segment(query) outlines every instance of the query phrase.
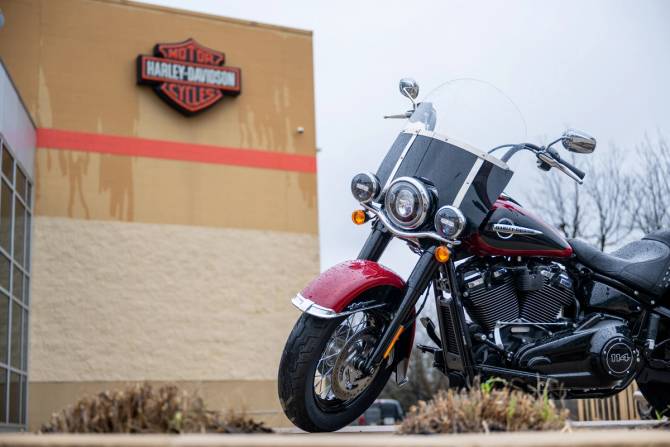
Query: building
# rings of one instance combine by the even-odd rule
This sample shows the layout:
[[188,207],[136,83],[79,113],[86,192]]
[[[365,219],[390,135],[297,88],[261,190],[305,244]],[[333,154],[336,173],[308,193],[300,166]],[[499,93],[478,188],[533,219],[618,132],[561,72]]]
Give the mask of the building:
[[2,152],[0,156],[0,412],[1,429],[18,429],[25,425],[26,415],[29,311],[29,294],[31,279],[30,243],[34,184],[35,128],[4,66],[0,63],[0,147]]
[[0,405],[0,421],[5,428],[38,428],[51,414],[81,396],[121,386],[130,381],[171,382],[199,391],[212,408],[234,407],[273,424],[284,423],[276,392],[276,371],[283,344],[298,314],[289,303],[290,297],[318,272],[315,135],[311,32],[115,0],[0,0],[6,23],[0,31],[0,56],[6,69],[1,80],[0,138],[3,142],[0,205],[0,317],[0,357],[0,390],[5,396]]

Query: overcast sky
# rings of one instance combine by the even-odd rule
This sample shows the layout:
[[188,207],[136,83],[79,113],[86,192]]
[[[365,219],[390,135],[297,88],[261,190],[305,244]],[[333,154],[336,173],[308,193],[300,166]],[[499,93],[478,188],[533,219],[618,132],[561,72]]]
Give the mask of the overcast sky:
[[[356,255],[369,230],[351,225],[350,214],[356,205],[349,192],[350,176],[362,170],[374,171],[402,125],[397,121],[383,121],[382,115],[407,110],[407,101],[397,93],[397,80],[405,75],[416,78],[424,94],[447,79],[471,77],[491,82],[516,102],[526,119],[529,141],[541,142],[560,134],[567,126],[586,130],[599,140],[598,154],[605,157],[611,143],[631,149],[647,134],[670,133],[670,1],[507,0],[503,1],[376,1],[254,0],[234,1],[194,0],[151,0],[158,4],[245,19],[313,30],[318,158],[319,209],[322,269]],[[508,191],[524,201],[532,192],[537,173],[531,154],[515,158],[510,164],[516,172]],[[413,257],[399,242],[382,261],[404,275],[411,269]],[[490,135],[503,134],[506,129],[487,129]]]

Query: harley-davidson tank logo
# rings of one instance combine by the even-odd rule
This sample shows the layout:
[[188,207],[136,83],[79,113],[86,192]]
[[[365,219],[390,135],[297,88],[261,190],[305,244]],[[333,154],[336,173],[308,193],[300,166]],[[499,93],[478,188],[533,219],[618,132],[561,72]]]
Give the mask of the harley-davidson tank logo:
[[236,67],[223,66],[225,59],[224,53],[202,46],[192,38],[180,43],[158,44],[154,47],[153,56],[139,55],[137,59],[137,84],[153,85],[156,93],[169,104],[185,115],[192,115],[214,105],[226,95],[237,96],[241,91],[241,69]]

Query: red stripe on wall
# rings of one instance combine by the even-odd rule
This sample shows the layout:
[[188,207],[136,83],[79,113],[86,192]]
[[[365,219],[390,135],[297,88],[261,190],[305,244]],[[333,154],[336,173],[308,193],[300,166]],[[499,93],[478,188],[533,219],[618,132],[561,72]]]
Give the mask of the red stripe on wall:
[[316,173],[316,156],[290,154],[252,149],[245,149],[138,138],[80,132],[43,128],[38,128],[37,133],[37,146],[41,148],[61,149],[119,155],[143,157],[248,167],[309,173]]

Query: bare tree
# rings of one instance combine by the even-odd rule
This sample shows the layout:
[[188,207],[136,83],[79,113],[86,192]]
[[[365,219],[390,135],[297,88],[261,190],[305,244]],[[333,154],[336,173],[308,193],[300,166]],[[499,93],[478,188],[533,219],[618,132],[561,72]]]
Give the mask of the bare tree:
[[621,150],[615,146],[607,154],[606,158],[598,160],[590,159],[586,166],[587,175],[584,185],[584,191],[590,199],[588,205],[592,210],[593,219],[588,230],[593,233],[591,238],[603,252],[606,248],[619,242],[630,233],[633,225],[631,220],[632,216],[629,205],[631,196],[632,178],[624,167],[623,159]]
[[646,233],[656,230],[670,227],[670,147],[663,136],[659,136],[657,142],[653,143],[647,135],[642,143],[636,149],[642,163],[640,175],[633,184],[633,192],[634,212],[633,216],[635,227]]
[[[582,192],[579,185],[571,179],[559,172],[548,172],[541,177],[541,185],[539,189],[539,193],[529,198],[534,207],[542,213],[544,218],[548,220],[569,238],[586,237],[584,223],[588,216],[588,208],[586,204],[587,197]],[[574,165],[575,159],[573,154],[572,159]]]

